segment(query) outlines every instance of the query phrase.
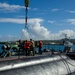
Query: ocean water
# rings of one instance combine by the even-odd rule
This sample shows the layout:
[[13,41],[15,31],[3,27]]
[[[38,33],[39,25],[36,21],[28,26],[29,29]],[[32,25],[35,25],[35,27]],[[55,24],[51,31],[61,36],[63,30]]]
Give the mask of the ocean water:
[[0,52],[1,54],[2,50],[1,48],[3,44],[0,44]]
[[[52,50],[52,49],[56,51],[63,51],[65,46],[61,45],[43,45],[42,50],[43,51],[45,49]],[[1,48],[3,44],[0,44],[0,52],[1,54],[2,50]],[[73,45],[72,47],[72,51],[73,49],[75,52],[75,45]],[[38,47],[34,49],[37,51],[38,49]]]
[[[50,50],[54,49],[52,50],[59,51],[63,51],[65,47],[64,45],[43,45],[42,50],[46,49]],[[75,45],[71,46],[72,50],[74,51],[75,49]],[[38,51],[38,48],[37,49]]]

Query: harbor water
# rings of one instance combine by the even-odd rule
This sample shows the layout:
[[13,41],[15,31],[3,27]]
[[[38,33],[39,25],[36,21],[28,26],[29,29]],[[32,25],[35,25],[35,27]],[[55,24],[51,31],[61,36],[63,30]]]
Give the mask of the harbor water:
[[[62,51],[63,52],[65,46],[63,45],[43,45],[42,50],[43,51],[45,49],[58,51]],[[75,51],[75,45],[74,45],[70,47],[73,49],[71,50]],[[1,48],[3,44],[0,44],[0,52],[1,54],[2,50]],[[38,51],[38,47],[36,47],[35,50]],[[12,51],[12,50],[11,49],[11,51]]]

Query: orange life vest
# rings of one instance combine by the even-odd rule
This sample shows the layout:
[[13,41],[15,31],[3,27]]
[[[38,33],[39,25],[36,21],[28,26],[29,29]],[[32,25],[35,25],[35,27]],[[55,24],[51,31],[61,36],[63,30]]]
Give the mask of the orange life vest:
[[28,48],[29,50],[30,46],[30,41],[29,43],[28,41],[24,43],[24,48]]
[[41,40],[39,43],[39,47],[42,47],[43,44]]

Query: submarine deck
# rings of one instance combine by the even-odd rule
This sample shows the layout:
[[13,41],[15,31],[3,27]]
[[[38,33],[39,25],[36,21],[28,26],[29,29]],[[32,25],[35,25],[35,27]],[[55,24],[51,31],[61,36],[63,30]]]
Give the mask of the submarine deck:
[[50,52],[45,52],[41,54],[35,54],[35,56],[27,56],[23,55],[17,56],[19,55],[13,56],[2,58],[0,58],[0,62],[3,61],[15,60],[27,58],[26,59],[28,58],[37,57],[45,56],[43,55],[49,55],[47,54],[52,55],[61,55],[59,54],[64,55],[65,55],[74,60],[75,60],[75,53],[71,52],[73,53],[64,53],[54,52],[53,54]]

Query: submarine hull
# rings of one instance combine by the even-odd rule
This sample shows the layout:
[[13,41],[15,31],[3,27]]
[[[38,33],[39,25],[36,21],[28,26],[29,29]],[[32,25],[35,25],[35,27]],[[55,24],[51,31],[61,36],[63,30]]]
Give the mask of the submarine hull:
[[55,55],[45,54],[47,55],[44,55],[40,56],[42,55],[32,57],[28,57],[20,59],[15,60],[1,61],[0,64],[0,75],[75,75],[75,61],[70,59],[70,58],[64,55]]

